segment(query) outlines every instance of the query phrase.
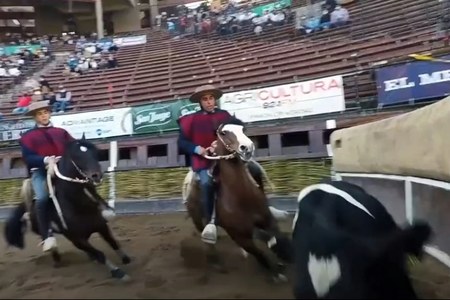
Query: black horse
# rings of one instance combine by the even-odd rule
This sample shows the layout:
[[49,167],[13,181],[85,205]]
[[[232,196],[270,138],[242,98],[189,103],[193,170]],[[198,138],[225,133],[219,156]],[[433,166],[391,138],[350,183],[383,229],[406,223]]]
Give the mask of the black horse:
[[[96,147],[85,139],[83,134],[82,140],[76,140],[67,144],[64,154],[54,168],[54,176],[53,180],[54,192],[62,214],[61,218],[53,202],[49,200],[49,217],[51,221],[53,231],[63,235],[72,242],[75,247],[86,252],[90,258],[108,267],[113,278],[128,279],[128,275],[105,257],[104,253],[95,248],[90,244],[89,239],[92,234],[97,232],[117,253],[125,264],[129,263],[130,259],[122,250],[110,230],[103,212],[112,210],[105,201],[97,192],[95,186],[101,182],[102,176],[101,167],[98,160],[98,151]],[[33,233],[39,234],[36,216],[36,208],[34,204],[30,179],[25,179],[22,189],[23,202],[16,207],[7,221],[4,234],[8,244],[21,249],[24,249],[24,234],[26,226],[25,213],[28,212]],[[58,250],[52,250],[52,256],[56,267],[60,265],[61,259]]]

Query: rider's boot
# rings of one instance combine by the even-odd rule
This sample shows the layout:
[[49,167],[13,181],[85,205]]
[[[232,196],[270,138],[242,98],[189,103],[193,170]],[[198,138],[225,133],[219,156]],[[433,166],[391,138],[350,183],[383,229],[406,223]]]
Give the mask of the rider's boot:
[[43,251],[46,252],[57,248],[56,238],[54,237],[50,228],[50,224],[48,208],[48,201],[36,201],[36,205],[37,219],[40,233],[42,240]]
[[215,215],[213,218],[214,204],[215,196],[214,189],[212,185],[202,191],[202,197],[204,208],[204,213],[206,220],[206,225],[201,235],[202,239],[205,243],[215,244],[217,240],[217,229],[215,223]]

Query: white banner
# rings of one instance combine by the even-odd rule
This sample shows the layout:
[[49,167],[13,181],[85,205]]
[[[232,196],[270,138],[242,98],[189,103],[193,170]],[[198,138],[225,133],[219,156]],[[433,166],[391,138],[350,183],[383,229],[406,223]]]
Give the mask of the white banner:
[[121,108],[117,109],[114,109],[99,111],[80,113],[74,114],[56,115],[52,116],[51,120],[54,126],[66,129],[74,138],[78,139],[82,137],[84,132],[86,139],[94,139],[112,137],[126,135],[131,135],[133,132],[131,110],[131,108]]
[[333,76],[314,80],[258,89],[224,94],[219,102],[221,108],[235,114],[240,119],[245,122],[249,122],[306,116],[336,112],[345,111],[345,99],[342,76]]
[[138,36],[130,36],[114,38],[113,39],[114,45],[115,43],[118,47],[123,46],[128,46],[144,44],[147,42],[147,36],[145,35],[140,35]]

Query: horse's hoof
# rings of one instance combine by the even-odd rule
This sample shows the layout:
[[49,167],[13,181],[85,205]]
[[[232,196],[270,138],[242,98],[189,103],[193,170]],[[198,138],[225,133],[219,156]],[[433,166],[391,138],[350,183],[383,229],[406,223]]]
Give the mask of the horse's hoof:
[[288,281],[287,277],[284,275],[280,273],[272,277],[273,282],[278,284],[279,283],[284,283]]
[[122,258],[122,263],[125,264],[129,264],[131,262],[131,258],[126,255],[125,254]]
[[96,261],[96,257],[94,255],[90,254],[88,254],[88,259],[91,261]]
[[118,268],[119,269],[111,270],[111,274],[113,278],[119,279],[123,281],[125,281],[129,280],[129,276],[122,270]]

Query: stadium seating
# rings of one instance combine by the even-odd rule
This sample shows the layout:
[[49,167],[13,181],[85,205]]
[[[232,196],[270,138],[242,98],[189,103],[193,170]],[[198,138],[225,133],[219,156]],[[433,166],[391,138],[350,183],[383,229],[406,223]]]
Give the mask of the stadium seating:
[[[350,102],[355,98],[373,97],[376,93],[375,86],[371,73],[373,62],[399,57],[404,57],[409,53],[429,51],[443,47],[443,42],[434,38],[435,27],[439,11],[437,1],[419,0],[413,2],[405,0],[376,0],[352,3],[348,7],[353,25],[328,30],[305,37],[296,35],[292,24],[270,29],[258,38],[250,31],[243,31],[231,36],[222,37],[215,33],[205,36],[171,39],[164,32],[148,31],[148,44],[121,48],[117,54],[119,65],[117,69],[97,70],[79,77],[66,77],[62,75],[62,65],[55,69],[47,76],[53,87],[62,84],[72,92],[76,111],[101,109],[111,103],[116,107],[143,104],[153,101],[186,98],[199,84],[212,83],[227,92],[305,80],[339,74],[343,74],[347,98]],[[17,118],[10,113],[15,106],[16,99],[12,99],[10,103],[3,106],[0,112],[11,118]]]

